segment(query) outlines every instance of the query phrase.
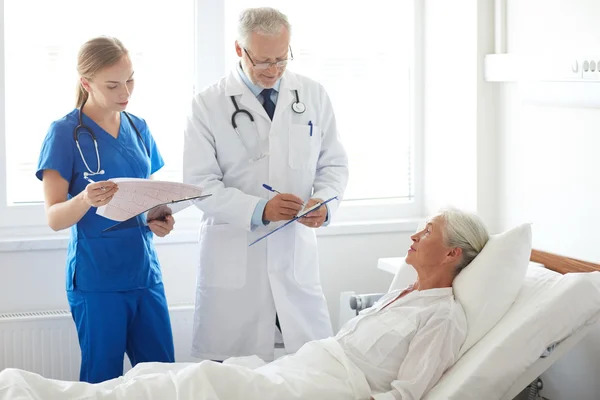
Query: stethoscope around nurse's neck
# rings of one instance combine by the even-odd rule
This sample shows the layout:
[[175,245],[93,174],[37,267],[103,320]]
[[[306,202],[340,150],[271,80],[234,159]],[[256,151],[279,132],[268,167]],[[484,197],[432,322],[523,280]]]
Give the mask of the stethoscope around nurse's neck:
[[[92,130],[89,126],[83,124],[82,111],[85,104],[85,100],[78,110],[78,124],[75,128],[73,134],[75,142],[82,160],[87,170],[83,172],[83,176],[87,179],[89,176],[102,175],[106,172],[101,168],[98,144],[96,137]],[[81,133],[88,133],[94,144],[97,162],[97,167],[95,171],[92,170],[88,164],[85,158],[79,142],[79,137]],[[142,143],[148,155],[150,154],[145,144],[139,131],[127,112],[123,111],[129,122],[135,131],[138,137]]]

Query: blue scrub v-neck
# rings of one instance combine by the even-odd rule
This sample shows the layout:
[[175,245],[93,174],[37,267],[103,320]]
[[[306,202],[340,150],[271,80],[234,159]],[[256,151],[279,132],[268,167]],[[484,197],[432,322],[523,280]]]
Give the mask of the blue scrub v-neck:
[[[67,268],[66,285],[68,290],[108,291],[130,290],[149,287],[162,281],[158,258],[152,243],[152,232],[146,227],[103,233],[103,229],[111,226],[114,222],[96,214],[96,208],[91,208],[71,230],[71,236],[67,256]],[[132,121],[139,130],[142,140],[138,136],[125,115],[122,114],[118,137],[116,139],[83,113],[82,120],[83,124],[93,131],[98,143],[98,153],[100,157],[100,167],[106,173],[91,176],[92,180],[99,181],[122,177],[147,178],[165,164],[143,119],[131,115]],[[69,196],[74,197],[84,190],[89,183],[84,178],[84,172],[88,172],[73,138],[74,129],[79,123],[77,108],[52,124],[42,147],[36,175],[41,179],[44,169],[56,169],[69,184]],[[97,164],[95,146],[89,134],[84,132],[79,137],[80,147],[91,170],[96,172]]]

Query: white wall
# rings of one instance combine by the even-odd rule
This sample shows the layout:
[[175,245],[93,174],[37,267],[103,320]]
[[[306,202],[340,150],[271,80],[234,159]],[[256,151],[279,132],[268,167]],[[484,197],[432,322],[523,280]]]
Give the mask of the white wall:
[[[600,221],[600,158],[597,153],[600,148],[600,110],[531,104],[526,102],[522,86],[514,84],[503,84],[501,106],[500,161],[501,178],[499,191],[501,227],[507,228],[524,221],[533,221],[533,243],[535,248],[594,262],[600,263],[599,231]],[[597,57],[600,52],[600,3],[596,0],[512,0],[508,2],[508,51],[525,54],[582,54]],[[597,328],[564,358],[559,361],[543,376],[546,386],[543,394],[551,400],[590,400],[600,398],[600,328]]]
[[[410,227],[411,233],[385,233],[340,235],[319,237],[322,285],[327,299],[334,327],[338,325],[340,291],[355,291],[359,293],[367,293],[385,291],[391,282],[391,275],[376,268],[377,259],[381,257],[392,257],[405,255],[410,242],[409,236],[414,231],[414,227]],[[66,249],[22,251],[0,252],[0,313],[11,312],[68,309],[64,287],[64,270]],[[196,275],[197,246],[193,243],[167,244],[163,243],[156,245],[162,266],[167,297],[170,304],[194,302]]]
[[424,107],[425,119],[424,123],[425,159],[425,207],[428,214],[448,204],[476,212],[476,156],[477,64],[476,55],[477,37],[476,32],[477,26],[476,9],[470,1],[429,0],[425,2],[425,50],[424,54],[425,74]]

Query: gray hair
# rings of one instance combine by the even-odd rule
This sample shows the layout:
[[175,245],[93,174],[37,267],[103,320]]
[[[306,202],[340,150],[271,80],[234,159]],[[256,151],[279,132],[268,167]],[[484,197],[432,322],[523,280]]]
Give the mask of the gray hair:
[[269,35],[275,35],[280,33],[282,27],[285,27],[291,35],[291,26],[286,15],[273,8],[265,7],[261,7],[259,8],[250,8],[242,11],[239,17],[238,30],[238,42],[243,47],[247,47],[250,36],[253,32],[258,32]]
[[476,215],[452,208],[443,209],[437,214],[445,220],[444,238],[445,244],[449,247],[457,247],[462,249],[462,258],[456,267],[455,273],[458,275],[481,251],[489,239],[489,234],[482,220]]

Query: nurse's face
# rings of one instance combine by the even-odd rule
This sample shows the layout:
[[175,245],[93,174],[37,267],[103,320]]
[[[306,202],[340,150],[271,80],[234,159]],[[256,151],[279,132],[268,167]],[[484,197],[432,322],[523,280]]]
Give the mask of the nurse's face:
[[289,31],[283,26],[280,33],[276,35],[267,35],[254,32],[249,37],[248,48],[243,48],[236,40],[236,53],[241,59],[243,70],[254,84],[263,88],[272,88],[285,72],[286,66],[277,66],[273,64],[266,68],[260,64],[270,63],[274,63],[288,59],[288,55],[290,40]]
[[95,105],[108,111],[121,111],[125,110],[134,87],[133,69],[132,64],[128,56],[123,56],[118,62],[97,72],[91,79],[81,78],[81,82],[89,94],[89,101]]

